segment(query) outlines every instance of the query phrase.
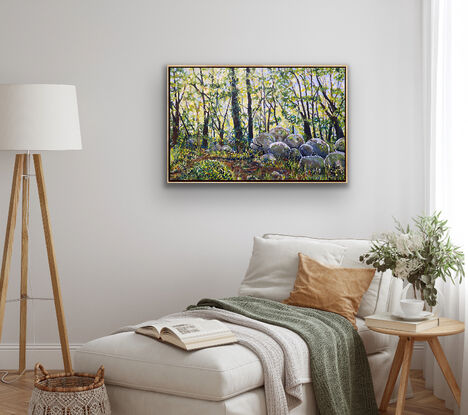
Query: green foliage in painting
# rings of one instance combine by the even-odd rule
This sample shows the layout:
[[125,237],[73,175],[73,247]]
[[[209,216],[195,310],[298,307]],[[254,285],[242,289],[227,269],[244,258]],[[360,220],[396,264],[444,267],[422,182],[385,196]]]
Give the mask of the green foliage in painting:
[[169,127],[168,131],[169,159],[169,181],[345,181],[347,141],[346,120],[346,67],[169,67]]
[[211,181],[227,181],[233,179],[233,175],[229,168],[221,162],[216,160],[205,160],[198,162],[193,166],[188,175],[190,180]]

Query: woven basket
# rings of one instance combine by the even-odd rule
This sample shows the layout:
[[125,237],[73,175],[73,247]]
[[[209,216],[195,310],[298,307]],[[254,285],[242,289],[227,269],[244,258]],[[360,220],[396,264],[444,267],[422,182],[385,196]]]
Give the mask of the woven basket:
[[104,368],[101,366],[96,375],[92,375],[84,373],[62,373],[51,375],[38,363],[35,367],[35,381],[33,393],[30,401],[28,415],[111,415],[110,405],[104,382]]

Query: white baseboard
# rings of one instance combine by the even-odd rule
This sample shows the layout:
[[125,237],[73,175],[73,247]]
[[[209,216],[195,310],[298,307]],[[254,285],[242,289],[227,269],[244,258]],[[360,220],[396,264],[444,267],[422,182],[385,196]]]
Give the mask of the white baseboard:
[[[39,362],[47,369],[63,369],[63,363],[60,344],[27,344],[26,361],[26,366],[28,370],[33,369],[35,364]],[[0,368],[7,370],[17,370],[18,366],[18,362],[19,344],[0,344]],[[69,346],[71,353],[82,345],[74,344]]]
[[414,345],[413,353],[411,363],[411,369],[422,370],[424,362],[425,342],[415,342]]

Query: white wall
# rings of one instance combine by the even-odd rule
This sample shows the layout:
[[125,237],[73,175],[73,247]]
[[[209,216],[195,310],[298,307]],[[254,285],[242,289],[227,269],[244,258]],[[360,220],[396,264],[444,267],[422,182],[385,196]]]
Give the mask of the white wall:
[[[203,0],[193,1],[117,0],[43,1],[0,0],[0,83],[68,83],[78,85],[84,151],[43,154],[65,307],[71,343],[81,343],[124,325],[179,310],[201,298],[234,295],[248,263],[253,235],[272,232],[329,236],[364,237],[392,228],[392,215],[404,221],[424,210],[424,138],[422,132],[422,75],[421,0],[247,0],[235,1]],[[349,64],[349,183],[330,185],[169,185],[165,184],[166,118],[166,64]],[[34,296],[51,295],[36,195],[32,194],[31,286]],[[29,339],[39,344],[58,343],[51,303],[35,302]],[[14,155],[8,153],[0,153],[0,233],[4,233]],[[18,322],[17,305],[8,304],[3,342],[16,343]],[[8,297],[17,297],[19,279],[16,252]]]

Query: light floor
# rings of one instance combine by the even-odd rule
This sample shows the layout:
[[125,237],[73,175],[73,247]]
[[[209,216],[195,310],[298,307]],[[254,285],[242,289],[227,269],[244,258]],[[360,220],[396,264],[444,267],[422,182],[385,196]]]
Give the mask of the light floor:
[[[10,385],[0,384],[0,415],[23,415],[27,414],[28,403],[33,385],[33,374],[29,371],[22,379],[15,383]],[[446,415],[453,414],[452,411],[445,409],[443,402],[432,395],[431,391],[424,389],[424,382],[421,371],[412,371],[411,376],[414,392],[414,398],[406,400],[405,410],[404,413],[408,415]],[[393,404],[385,414],[395,414],[395,409]]]

